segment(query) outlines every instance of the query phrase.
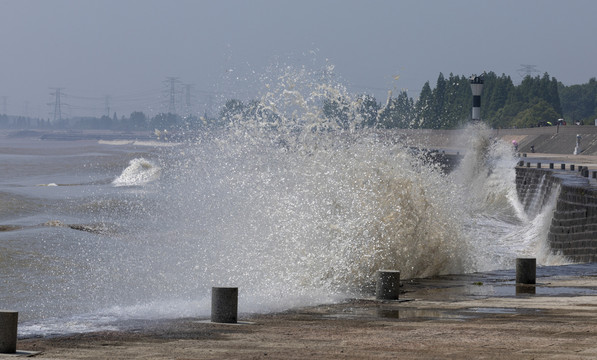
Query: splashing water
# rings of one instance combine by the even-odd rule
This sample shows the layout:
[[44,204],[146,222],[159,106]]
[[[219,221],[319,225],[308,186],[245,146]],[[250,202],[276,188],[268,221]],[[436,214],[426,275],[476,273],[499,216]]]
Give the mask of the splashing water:
[[115,186],[141,186],[146,184],[159,178],[161,168],[150,161],[143,158],[137,158],[130,161],[129,166],[123,171],[121,175],[111,183]]
[[[297,305],[332,301],[365,293],[369,290],[378,269],[397,269],[407,278],[510,267],[516,256],[528,248],[527,220],[519,209],[514,182],[514,157],[509,146],[491,140],[482,126],[475,126],[464,132],[470,141],[467,155],[458,171],[448,175],[409,152],[406,146],[395,139],[388,140],[388,133],[362,130],[355,109],[359,101],[352,101],[340,86],[306,82],[304,70],[295,77],[288,73],[280,77],[280,85],[263,96],[251,114],[236,114],[225,129],[197,138],[162,157],[164,173],[160,182],[154,189],[158,197],[153,208],[144,209],[144,214],[154,214],[155,218],[137,221],[146,225],[141,234],[149,268],[161,274],[158,278],[147,280],[145,286],[152,291],[142,295],[162,299],[173,295],[191,298],[213,286],[240,286],[246,311],[273,311]],[[353,121],[347,125],[341,117],[325,116],[320,109],[322,101],[342,98],[343,114],[350,114]],[[533,235],[536,243],[541,235]]]
[[[465,130],[463,142],[467,144],[468,150],[459,168],[452,174],[455,182],[464,187],[462,191],[466,200],[465,211],[469,217],[466,234],[469,238],[469,251],[475,258],[471,271],[487,271],[502,268],[512,268],[515,257],[536,257],[539,265],[558,265],[569,263],[564,257],[552,254],[546,240],[559,188],[552,191],[548,200],[543,207],[534,206],[532,212],[526,212],[523,205],[518,198],[515,182],[516,176],[514,165],[516,161],[511,146],[504,142],[493,140],[488,129],[479,123]],[[530,199],[530,203],[543,203],[543,198]],[[546,196],[540,190],[535,196]]]
[[[323,81],[304,69],[285,69],[282,74],[270,74],[264,79],[266,91],[250,111],[230,117],[227,127],[206,132],[179,146],[164,149],[156,164],[137,157],[112,185],[135,185],[144,187],[120,202],[108,202],[130,230],[105,241],[85,254],[86,262],[79,270],[83,279],[67,297],[84,304],[94,313],[92,322],[129,318],[195,316],[208,315],[211,286],[238,286],[240,312],[263,312],[281,310],[295,306],[329,302],[370,293],[377,269],[397,269],[406,278],[510,268],[518,255],[542,251],[550,207],[531,219],[524,212],[516,196],[514,166],[516,162],[510,146],[491,140],[485,127],[479,125],[463,130],[467,152],[458,170],[448,174],[416,155],[391,131],[364,130],[358,108],[360,104],[339,85]],[[332,115],[323,113],[322,104],[327,102],[342,110]],[[538,261],[562,261],[545,256]]]

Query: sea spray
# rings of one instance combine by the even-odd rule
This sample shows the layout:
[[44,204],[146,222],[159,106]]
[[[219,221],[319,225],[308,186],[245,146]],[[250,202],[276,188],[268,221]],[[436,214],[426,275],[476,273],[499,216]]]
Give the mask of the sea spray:
[[[89,233],[65,227],[44,227],[41,231],[44,258],[30,256],[27,260],[40,268],[19,279],[44,297],[33,301],[27,293],[19,301],[32,323],[23,328],[31,333],[101,328],[97,325],[134,319],[208,316],[211,286],[238,286],[240,312],[268,312],[304,305],[331,302],[355,296],[370,296],[375,272],[383,268],[400,270],[403,278],[510,268],[518,255],[531,253],[546,240],[541,235],[548,217],[526,215],[515,194],[514,171],[515,159],[510,148],[491,138],[488,128],[478,124],[463,130],[464,157],[458,170],[446,175],[439,166],[418,155],[416,137],[405,138],[400,132],[369,128],[360,110],[361,98],[347,93],[331,76],[321,76],[305,69],[285,69],[279,73],[272,72],[264,76],[264,92],[242,112],[224,112],[220,122],[197,134],[186,134],[187,142],[163,148],[150,156],[136,156],[136,161],[123,160],[115,179],[117,184],[94,185],[87,200],[73,201],[74,217],[80,216],[85,222],[112,224],[116,231],[105,234]],[[137,180],[136,174],[152,175]]]
[[129,166],[124,169],[120,176],[115,179],[112,183],[115,186],[141,186],[146,184],[159,178],[161,168],[151,161],[143,158],[135,158],[130,161]]
[[[470,253],[474,254],[473,266],[468,271],[484,271],[511,268],[515,258],[523,256],[536,257],[539,265],[558,265],[568,262],[564,257],[552,253],[547,242],[547,234],[555,204],[555,199],[560,190],[554,188],[551,193],[541,192],[528,199],[519,199],[516,189],[516,177],[515,166],[517,159],[510,144],[494,138],[490,129],[483,124],[478,123],[469,126],[461,134],[461,141],[467,144],[468,149],[459,167],[451,175],[456,183],[462,186],[463,202],[464,211],[469,220],[466,225],[466,233],[469,238]],[[539,207],[538,203],[545,204]],[[542,198],[549,196],[547,200]]]

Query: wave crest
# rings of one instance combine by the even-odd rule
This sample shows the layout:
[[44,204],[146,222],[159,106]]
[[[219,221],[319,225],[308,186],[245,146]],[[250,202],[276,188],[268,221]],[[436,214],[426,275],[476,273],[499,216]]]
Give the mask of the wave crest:
[[115,186],[142,186],[158,179],[161,173],[161,168],[152,162],[143,158],[135,158],[129,162],[129,166],[125,169],[123,171],[120,176],[115,179],[112,183]]

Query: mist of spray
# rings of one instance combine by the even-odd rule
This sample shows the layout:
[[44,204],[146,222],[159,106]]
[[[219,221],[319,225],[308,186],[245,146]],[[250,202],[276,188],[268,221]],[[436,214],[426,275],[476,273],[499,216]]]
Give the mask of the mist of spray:
[[[245,111],[228,114],[225,125],[204,132],[176,147],[166,148],[160,157],[150,162],[141,158],[131,162],[114,184],[128,195],[127,199],[103,201],[123,230],[84,253],[85,264],[69,271],[85,271],[71,298],[85,299],[87,307],[118,318],[198,316],[208,314],[211,286],[238,286],[240,312],[263,312],[287,309],[295,306],[333,302],[349,297],[370,295],[377,269],[401,270],[402,279],[509,268],[518,255],[538,253],[545,242],[550,206],[532,217],[524,213],[516,195],[513,151],[508,145],[492,139],[487,128],[477,124],[463,131],[466,155],[457,170],[449,174],[409,149],[417,140],[400,137],[391,132],[366,129],[359,110],[363,102],[347,93],[328,73],[285,68],[263,76],[264,94]],[[546,256],[539,258],[539,264],[562,260]]]

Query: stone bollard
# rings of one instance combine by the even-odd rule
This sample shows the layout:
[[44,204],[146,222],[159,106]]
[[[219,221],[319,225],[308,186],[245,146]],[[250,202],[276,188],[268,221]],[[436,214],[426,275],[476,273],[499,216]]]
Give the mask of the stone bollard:
[[211,321],[217,323],[237,323],[238,299],[238,288],[234,287],[212,287]]
[[561,165],[561,170],[565,170],[566,169],[566,165],[567,164],[563,163]]
[[400,276],[400,271],[392,270],[380,270],[377,272],[376,295],[376,300],[399,300]]
[[536,284],[536,258],[516,258],[516,284]]
[[537,168],[541,168],[541,164],[539,161],[537,164]]
[[12,354],[16,353],[17,333],[18,316],[18,312],[2,310],[0,310],[0,353],[8,353]]
[[550,163],[549,165],[549,169],[554,169],[554,163]]
[[570,171],[574,171],[575,170],[575,166],[576,165],[572,164],[570,166]]
[[516,295],[521,295],[530,294],[534,295],[536,292],[536,287],[533,285],[519,284],[517,285],[516,286]]

